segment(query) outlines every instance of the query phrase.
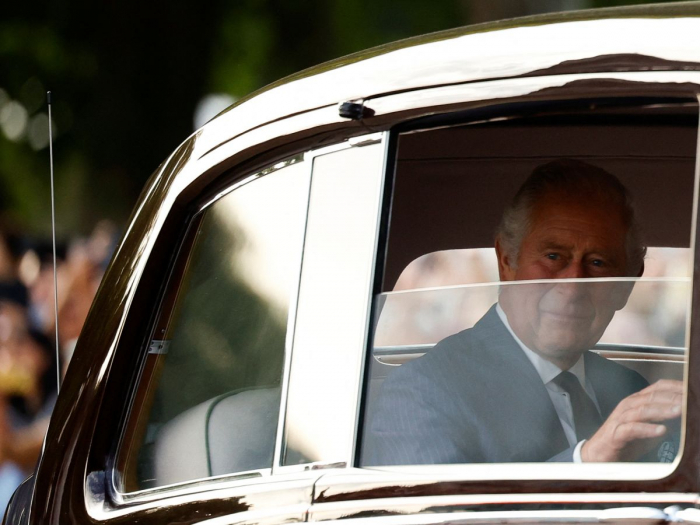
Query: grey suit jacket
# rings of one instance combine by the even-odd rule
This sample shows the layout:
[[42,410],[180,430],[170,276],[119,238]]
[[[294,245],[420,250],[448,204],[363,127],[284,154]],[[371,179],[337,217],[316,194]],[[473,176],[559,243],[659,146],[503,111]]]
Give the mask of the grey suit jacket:
[[[370,409],[371,421],[363,443],[363,465],[373,465],[572,461],[573,454],[548,393],[536,370],[499,318],[494,305],[474,327],[444,339],[423,357],[404,364],[385,380],[375,406]],[[649,385],[637,372],[587,351],[584,355],[587,377],[593,386],[602,415],[605,420],[621,400]]]

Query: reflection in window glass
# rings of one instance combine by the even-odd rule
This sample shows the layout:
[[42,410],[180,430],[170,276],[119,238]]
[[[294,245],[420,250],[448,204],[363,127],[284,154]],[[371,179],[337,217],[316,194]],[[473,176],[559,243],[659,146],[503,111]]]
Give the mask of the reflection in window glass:
[[[381,323],[376,327],[375,346],[435,343],[450,335],[473,325],[496,299],[492,288],[474,287],[470,293],[445,295],[440,293],[407,294],[399,301],[390,299],[383,305]],[[687,305],[685,296],[678,296],[678,288],[671,286],[639,286],[634,289],[626,309],[618,313],[601,339],[601,343],[608,343],[683,346]],[[498,268],[494,248],[476,248],[439,251],[424,255],[409,264],[401,274],[394,288],[396,292],[498,282]],[[649,247],[645,259],[644,278],[673,279],[691,277],[691,254],[689,248],[673,248]],[[664,328],[670,325],[675,326],[675,331],[669,332]],[[653,313],[649,312],[649,305],[656,305]]]
[[[382,309],[376,331],[383,334],[383,344],[376,343],[372,351],[363,455],[364,465],[569,461],[574,448],[582,438],[572,421],[560,421],[548,397],[574,396],[555,384],[542,388],[567,366],[551,366],[571,354],[572,368],[594,404],[602,423],[624,398],[662,379],[682,380],[685,355],[687,308],[692,285],[688,277],[669,278],[560,280],[460,286],[382,294],[375,299]],[[453,335],[413,344],[406,342],[416,323],[446,326],[466,310],[476,313],[477,320],[464,319],[459,330],[452,324]],[[672,417],[668,422],[667,438],[633,459],[641,461],[670,461],[679,447],[679,420]],[[542,310],[554,297],[576,292],[578,309],[567,314]],[[685,306],[678,319],[665,314],[666,302],[638,300],[647,297],[669,297]],[[515,335],[514,327],[536,326],[527,345]],[[540,348],[539,357],[521,346]],[[401,328],[394,318],[411,319]],[[501,302],[515,304],[519,308],[500,308]],[[604,344],[616,338],[625,344]]]
[[144,437],[138,451],[136,472],[125,472],[126,490],[141,489],[223,474],[271,468],[278,419],[290,293],[297,278],[308,189],[308,174],[301,163],[292,165],[248,182],[211,205],[193,225],[186,241],[192,247],[176,268],[169,293],[175,297],[173,307],[165,305],[158,325],[163,327],[151,347],[137,397],[142,403],[131,411]]

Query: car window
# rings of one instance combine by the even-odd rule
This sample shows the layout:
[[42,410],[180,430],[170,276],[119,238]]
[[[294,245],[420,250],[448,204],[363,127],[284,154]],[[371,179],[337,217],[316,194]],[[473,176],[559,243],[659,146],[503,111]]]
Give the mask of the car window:
[[[526,115],[498,115],[478,122],[405,131],[399,138],[381,289],[374,299],[372,341],[365,384],[364,415],[359,464],[365,466],[551,462],[631,462],[672,463],[682,451],[681,417],[688,346],[694,241],[693,237],[697,116],[696,104],[639,105],[610,103]],[[655,436],[638,437],[621,444],[603,438],[604,431],[638,400],[640,392],[670,400],[653,408],[641,423]]]
[[308,193],[308,169],[297,158],[247,178],[196,216],[189,229],[169,282],[141,374],[118,459],[120,489],[127,492],[225,474],[263,471],[271,468],[278,423],[290,301],[296,291]]

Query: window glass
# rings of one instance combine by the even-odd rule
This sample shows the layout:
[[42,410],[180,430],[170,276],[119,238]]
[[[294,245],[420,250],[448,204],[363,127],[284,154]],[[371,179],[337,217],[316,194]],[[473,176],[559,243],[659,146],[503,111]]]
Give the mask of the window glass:
[[[443,289],[498,282],[498,266],[494,248],[476,248],[439,251],[424,255],[413,261],[403,270],[392,292],[414,292],[398,294],[386,294],[382,308],[382,322],[377,325],[374,340],[375,346],[391,346],[407,344],[433,344],[448,336],[474,324],[497,298],[495,287],[471,286],[468,294],[452,294],[449,300],[437,290],[432,293],[426,289]],[[607,343],[684,346],[687,304],[676,295],[677,289],[669,285],[656,287],[646,286],[634,288],[627,307],[615,316],[599,342]],[[644,278],[657,278],[661,282],[687,282],[691,275],[689,248],[648,247],[645,259]],[[655,305],[657,309],[653,319],[643,320],[650,315],[648,305]],[[677,326],[676,330],[669,330],[668,325]]]
[[212,476],[271,468],[278,423],[290,296],[297,282],[308,191],[308,172],[302,163],[289,162],[287,166],[251,180],[210,205],[193,222],[174,270],[141,377],[122,449],[123,462],[122,487],[128,491],[148,488]]
[[[610,107],[556,113],[409,132],[399,137],[382,291],[374,300],[373,344],[370,350],[360,462],[364,466],[541,462],[639,462],[672,463],[682,451],[681,418],[685,387],[683,380],[688,347],[693,258],[692,232],[697,105],[676,106]],[[644,406],[635,437],[614,440],[606,433],[637,405]]]

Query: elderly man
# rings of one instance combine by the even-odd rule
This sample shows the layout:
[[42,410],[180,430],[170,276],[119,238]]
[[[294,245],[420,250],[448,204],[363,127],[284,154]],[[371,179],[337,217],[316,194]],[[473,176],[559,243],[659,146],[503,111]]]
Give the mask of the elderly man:
[[403,365],[384,382],[363,448],[365,465],[489,462],[554,461],[582,462],[656,460],[655,450],[681,412],[682,382],[662,381],[650,386],[638,373],[590,352],[602,335],[617,310],[623,308],[632,289],[630,282],[605,280],[588,282],[575,279],[642,276],[645,249],[639,238],[627,189],[614,177],[598,167],[572,160],[560,160],[538,167],[520,189],[499,226],[495,244],[502,287],[499,300],[474,327],[444,339],[424,357]]

